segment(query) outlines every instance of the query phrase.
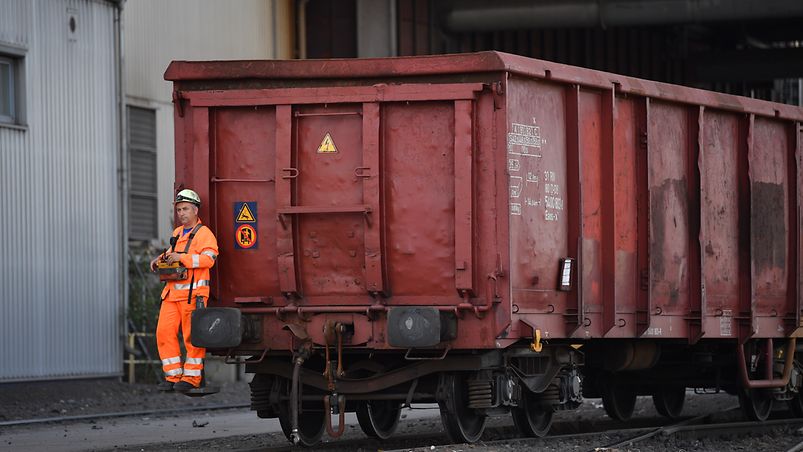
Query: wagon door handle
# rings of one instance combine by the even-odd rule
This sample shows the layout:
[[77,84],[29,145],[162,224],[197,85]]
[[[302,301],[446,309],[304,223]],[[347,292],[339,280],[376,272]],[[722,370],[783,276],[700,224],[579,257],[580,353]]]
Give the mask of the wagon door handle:
[[372,210],[371,206],[365,205],[351,205],[347,206],[290,206],[277,208],[277,213],[281,215],[317,214],[342,213],[359,213],[370,214]]
[[297,178],[299,174],[299,170],[296,168],[291,168],[293,167],[289,168],[282,168],[282,171],[288,173],[288,174],[282,176],[283,179],[292,179]]
[[370,178],[371,176],[370,172],[371,168],[369,167],[357,167],[354,169],[354,173],[355,177],[360,178]]

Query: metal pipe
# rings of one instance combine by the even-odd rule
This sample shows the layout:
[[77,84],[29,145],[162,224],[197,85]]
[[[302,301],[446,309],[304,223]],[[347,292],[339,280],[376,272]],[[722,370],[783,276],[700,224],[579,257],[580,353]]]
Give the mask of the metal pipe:
[[[348,397],[349,401],[382,401],[393,400],[402,402],[406,400],[409,395],[406,393],[391,393],[387,394],[349,394]],[[412,394],[412,401],[418,403],[425,403],[421,401],[435,400],[435,394],[417,393]],[[300,397],[300,401],[308,401],[319,402],[321,399],[320,395],[304,395]]]
[[754,389],[779,388],[786,386],[788,384],[794,364],[794,358],[796,346],[796,338],[789,338],[787,344],[784,368],[781,379],[777,379],[773,378],[774,366],[774,355],[773,338],[767,338],[765,352],[767,361],[765,371],[765,379],[759,380],[751,380],[747,372],[747,364],[744,351],[744,345],[740,343],[737,347],[737,354],[739,375],[744,388]]
[[279,59],[277,48],[278,48],[277,41],[278,37],[277,26],[277,4],[276,6],[278,0],[272,0],[270,3],[271,37],[271,59]]
[[291,382],[291,398],[290,402],[291,418],[291,438],[294,445],[298,445],[300,441],[300,437],[298,433],[298,421],[299,381],[300,369],[304,361],[303,357],[299,355],[295,358],[293,372]]
[[295,3],[296,7],[296,21],[297,39],[298,39],[296,48],[297,54],[295,57],[299,59],[307,59],[306,16],[307,6],[310,0],[301,0]]
[[232,182],[249,182],[260,183],[275,182],[275,179],[271,178],[263,179],[255,179],[233,178],[221,178],[213,177],[209,180],[213,183]]
[[[272,314],[276,315],[291,314],[301,315],[306,314],[337,313],[356,313],[369,315],[370,311],[387,311],[390,307],[382,305],[362,306],[313,306],[301,307],[294,305],[290,305],[282,307],[249,307],[240,309],[243,314]],[[462,302],[456,305],[438,306],[430,306],[440,311],[454,312],[456,313],[461,310],[472,311],[476,313],[484,313],[492,308],[487,303],[482,305],[475,305],[470,303]]]
[[716,2],[706,2],[695,0],[657,0],[633,1],[629,0],[593,1],[574,0],[570,2],[559,1],[543,2],[516,2],[496,3],[492,6],[455,8],[447,13],[445,19],[445,27],[452,32],[472,32],[501,30],[554,28],[631,26],[729,21],[748,19],[753,20],[791,17],[803,14],[803,2],[780,0],[720,0]]

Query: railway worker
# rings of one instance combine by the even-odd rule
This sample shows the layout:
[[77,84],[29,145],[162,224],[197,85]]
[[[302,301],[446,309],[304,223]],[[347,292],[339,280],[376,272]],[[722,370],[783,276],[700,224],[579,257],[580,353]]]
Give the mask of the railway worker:
[[[160,262],[166,267],[172,264],[174,270],[178,270],[180,279],[167,280],[161,295],[162,301],[157,326],[156,337],[159,354],[162,361],[165,380],[159,384],[159,389],[165,391],[187,392],[202,385],[203,359],[205,355],[205,348],[194,347],[191,342],[191,314],[198,307],[204,307],[210,292],[210,271],[218,255],[218,246],[215,236],[209,228],[201,224],[198,214],[201,203],[199,195],[192,190],[184,189],[177,194],[174,204],[176,215],[181,225],[174,230],[170,248],[150,263],[151,270],[156,272]],[[186,352],[186,358],[182,366],[178,334],[181,328]]]

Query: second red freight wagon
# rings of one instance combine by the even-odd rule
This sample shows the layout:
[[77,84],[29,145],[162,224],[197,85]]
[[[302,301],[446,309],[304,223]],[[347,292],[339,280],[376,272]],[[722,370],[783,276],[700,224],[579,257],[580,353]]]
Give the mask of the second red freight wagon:
[[610,416],[628,419],[637,395],[652,395],[660,412],[678,417],[687,387],[721,389],[740,394],[744,409],[752,418],[765,419],[774,400],[786,400],[801,414],[801,370],[794,359],[801,320],[801,108],[637,79],[494,52],[461,55],[355,60],[172,62],[164,77],[174,82],[176,133],[176,188],[193,188],[205,202],[201,217],[217,234],[221,252],[214,274],[211,307],[198,319],[211,327],[204,333],[193,331],[194,339],[230,357],[245,356],[252,373],[252,406],[261,417],[279,417],[287,437],[304,444],[316,444],[325,428],[337,437],[336,418],[353,409],[366,433],[383,439],[394,432],[402,405],[438,401],[447,432],[456,441],[477,441],[489,416],[510,413],[523,435],[544,435],[555,410],[576,408],[585,396],[602,396]]

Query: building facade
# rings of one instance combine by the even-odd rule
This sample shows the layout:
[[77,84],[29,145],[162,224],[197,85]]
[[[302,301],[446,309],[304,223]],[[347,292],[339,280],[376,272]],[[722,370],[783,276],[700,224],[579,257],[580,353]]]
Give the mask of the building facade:
[[3,0],[0,29],[0,256],[0,382],[121,375],[126,322],[129,241],[165,240],[171,232],[174,169],[172,91],[162,75],[170,61],[178,59],[253,59],[290,58],[293,54],[293,2],[289,0],[244,0],[233,4],[210,0],[178,0],[167,2],[152,0]]
[[168,2],[157,0],[128,0],[123,15],[125,43],[125,88],[128,122],[129,150],[131,166],[129,220],[130,239],[136,241],[159,239],[164,242],[173,230],[174,160],[173,110],[171,84],[163,79],[163,74],[171,60],[213,60],[290,58],[292,54],[292,0],[244,0],[233,3],[210,0],[176,0]]
[[118,2],[91,0],[4,0],[0,14],[0,257],[0,383],[5,381],[118,375],[121,369],[121,333],[124,304],[121,234],[122,229],[120,179],[121,161],[118,32]]

